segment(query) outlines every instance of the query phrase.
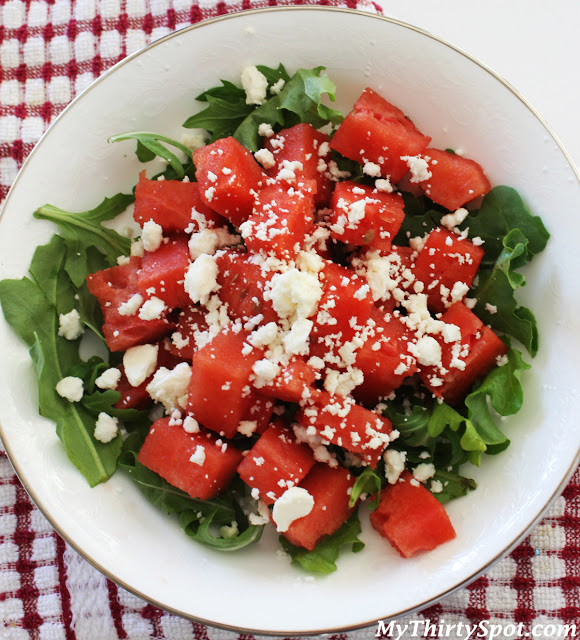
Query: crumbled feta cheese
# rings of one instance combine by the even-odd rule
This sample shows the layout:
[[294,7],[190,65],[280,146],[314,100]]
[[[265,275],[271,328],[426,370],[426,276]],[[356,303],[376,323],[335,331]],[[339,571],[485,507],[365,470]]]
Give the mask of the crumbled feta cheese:
[[131,386],[136,387],[141,385],[156,369],[159,346],[157,345],[146,344],[129,348],[125,353],[123,359],[123,364],[126,376]]
[[286,334],[283,340],[286,353],[296,355],[307,355],[309,348],[309,336],[314,324],[312,321],[304,318],[301,318],[292,324],[290,332]]
[[418,183],[427,180],[433,175],[429,170],[428,161],[427,163],[428,157],[423,158],[419,156],[401,156],[401,160],[405,161],[407,164],[411,173],[410,183]]
[[211,293],[218,290],[219,286],[217,282],[218,267],[214,257],[207,254],[201,254],[195,261],[191,263],[185,275],[184,288],[194,303],[207,304]]
[[256,362],[253,366],[253,371],[256,377],[254,385],[256,388],[260,388],[271,383],[279,374],[280,370],[280,366],[279,365],[265,358]]
[[307,515],[311,512],[314,506],[314,498],[306,489],[294,486],[286,490],[274,503],[272,514],[272,518],[277,527],[277,531],[282,533],[288,530],[289,527],[294,521]]
[[191,456],[189,461],[200,466],[203,466],[206,458],[205,447],[202,445],[197,445],[197,446],[194,452]]
[[256,431],[257,427],[257,421],[253,420],[246,420],[241,422],[238,426],[237,431],[248,437],[252,435]]
[[389,484],[396,484],[401,474],[405,470],[406,452],[404,451],[397,451],[393,449],[387,449],[383,455],[383,459],[385,463],[385,476]]
[[271,344],[278,338],[278,327],[275,322],[271,322],[260,327],[251,334],[248,338],[248,340],[253,347],[263,347]]
[[489,303],[486,303],[485,308],[488,312],[488,313],[492,314],[492,315],[497,313],[497,306],[493,305]]
[[117,265],[120,266],[125,266],[130,263],[130,256],[121,255],[117,257]]
[[72,402],[78,402],[82,399],[84,391],[83,386],[83,380],[77,377],[69,376],[62,379],[57,383],[56,388],[57,393],[62,397]]
[[456,342],[461,339],[461,333],[460,329],[457,325],[451,324],[446,323],[443,327],[441,333],[445,343]]
[[455,212],[446,215],[441,218],[440,224],[451,230],[461,224],[465,219],[469,213],[467,209],[463,208],[458,208]]
[[378,164],[371,162],[366,162],[363,166],[363,173],[372,177],[380,177],[381,173],[381,168]]
[[377,179],[375,182],[375,186],[376,190],[380,192],[391,193],[393,192],[393,187],[388,178],[383,179]]
[[435,466],[431,463],[421,463],[417,465],[413,471],[414,478],[420,482],[425,482],[431,478],[432,478],[435,473]]
[[437,480],[432,480],[430,484],[430,491],[433,493],[438,493],[442,492],[443,488],[441,481]]
[[95,427],[94,434],[95,439],[101,441],[99,442],[107,443],[113,440],[117,435],[119,422],[117,418],[109,415],[107,413],[101,412],[98,416]]
[[168,413],[176,409],[185,409],[187,405],[188,388],[191,376],[191,367],[187,362],[182,362],[171,370],[161,366],[155,373],[151,382],[147,385],[146,390],[153,400],[162,403]]
[[192,416],[186,416],[183,422],[183,429],[188,433],[199,433],[200,429],[199,424]]
[[270,137],[274,135],[274,132],[272,126],[268,123],[261,123],[258,128],[258,134],[263,137]]
[[265,101],[268,84],[268,79],[254,66],[247,66],[242,70],[241,77],[242,86],[246,94],[246,104],[255,104],[260,105]]
[[284,273],[277,274],[273,277],[271,290],[267,292],[279,317],[292,319],[307,318],[315,312],[319,301],[322,295],[322,287],[317,277],[312,274],[302,272],[293,267]]
[[143,226],[143,232],[141,238],[144,250],[151,252],[155,251],[160,247],[163,240],[163,230],[161,226],[152,220],[146,221]]
[[431,336],[427,335],[421,337],[417,342],[414,349],[415,353],[414,354],[420,364],[427,366],[435,366],[440,365],[441,361],[442,353],[441,347],[437,341]]
[[271,151],[265,148],[263,148],[255,152],[254,156],[257,162],[259,162],[264,168],[268,169],[274,167],[276,163],[274,156]]
[[119,381],[121,377],[121,371],[117,368],[112,367],[103,372],[100,376],[96,378],[95,383],[98,388],[103,389],[110,389],[114,390],[117,388]]
[[83,325],[80,320],[80,314],[76,309],[72,309],[68,314],[59,314],[59,326],[58,335],[63,337],[68,340],[75,340],[81,336],[84,330]]
[[285,80],[281,77],[279,80],[270,87],[270,91],[273,95],[277,95],[281,92],[285,85]]
[[129,300],[119,305],[118,310],[119,315],[126,316],[130,316],[135,315],[143,303],[144,299],[140,294],[133,294]]
[[144,302],[139,311],[139,318],[143,320],[149,320],[160,319],[165,309],[165,305],[164,301],[156,297],[152,297]]
[[188,242],[189,254],[192,261],[194,261],[203,254],[213,255],[215,253],[218,246],[218,236],[215,230],[208,229],[204,229],[200,231],[192,234]]
[[204,129],[191,129],[182,136],[182,143],[191,150],[193,151],[205,146],[207,133]]
[[144,253],[144,248],[142,240],[140,238],[131,244],[130,251],[130,255],[133,257],[143,257]]

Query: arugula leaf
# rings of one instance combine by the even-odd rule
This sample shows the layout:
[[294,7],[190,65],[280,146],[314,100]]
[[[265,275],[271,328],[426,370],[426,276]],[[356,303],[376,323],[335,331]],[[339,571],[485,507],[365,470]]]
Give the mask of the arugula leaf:
[[394,428],[400,432],[400,440],[411,447],[428,446],[430,439],[430,434],[428,427],[430,416],[430,412],[427,407],[414,405],[409,415],[391,409],[387,411],[387,416],[391,421]]
[[[481,269],[477,283],[470,295],[476,298],[475,313],[483,322],[490,325],[495,329],[511,335],[524,345],[533,358],[537,354],[539,340],[536,320],[532,312],[525,307],[517,305],[514,295],[514,290],[526,284],[524,276],[514,271],[529,259],[529,239],[523,235],[519,229],[514,229],[506,235],[502,242],[503,250],[499,255],[492,269]],[[490,309],[496,312],[491,314]]]
[[316,574],[330,574],[337,569],[336,563],[341,547],[348,544],[352,545],[351,550],[356,553],[362,550],[365,545],[359,538],[361,531],[360,522],[356,511],[337,531],[321,540],[313,551],[309,551],[303,548],[294,545],[287,541],[284,537],[280,536],[280,542],[285,551],[290,555],[293,565],[301,565],[306,571]]
[[108,142],[117,142],[132,139],[137,140],[136,155],[140,162],[148,162],[158,156],[167,162],[174,170],[179,178],[184,178],[185,172],[182,163],[178,157],[165,146],[161,142],[168,144],[182,151],[190,161],[192,158],[192,151],[184,145],[164,135],[148,132],[139,131],[137,132],[129,132],[112,136],[108,140]]
[[269,87],[276,84],[280,80],[284,80],[285,83],[290,80],[290,76],[283,65],[279,63],[279,65],[276,69],[272,68],[262,65],[257,65],[258,71],[263,74],[266,78],[268,82]]
[[233,134],[238,141],[251,151],[257,151],[260,145],[260,137],[258,133],[258,128],[261,123],[268,123],[272,126],[289,127],[301,122],[310,124],[316,128],[320,128],[329,122],[340,124],[344,118],[340,112],[322,104],[323,95],[327,95],[334,102],[336,88],[328,76],[321,74],[325,68],[320,66],[310,70],[300,69],[288,80],[280,93],[267,100],[261,105],[249,113]]
[[190,511],[179,514],[180,523],[186,534],[205,546],[221,551],[229,552],[238,550],[256,542],[260,539],[263,532],[264,525],[249,525],[242,531],[231,537],[218,537],[213,535],[210,530],[211,525],[214,524],[214,512],[202,519],[198,518],[196,513]]
[[56,392],[56,384],[81,362],[78,352],[78,341],[69,341],[58,335],[58,314],[70,311],[74,304],[75,289],[64,269],[68,253],[65,240],[56,234],[48,244],[37,248],[29,269],[32,279],[4,280],[0,282],[0,300],[6,319],[15,332],[31,347],[30,353],[38,377],[39,411],[41,415],[55,421],[57,434],[62,441],[69,457],[83,474],[91,486],[106,480],[115,470],[122,443],[120,434],[107,445],[94,439],[95,418],[80,403],[71,403]]
[[515,229],[519,229],[522,235],[528,239],[528,245],[527,249],[530,259],[544,249],[550,236],[539,216],[532,215],[527,208],[516,190],[506,186],[496,186],[484,197],[479,211],[472,212],[462,224],[461,228],[469,227],[469,233],[471,237],[479,236],[484,240],[485,256],[482,262],[482,266],[492,266],[506,247],[502,239]]
[[473,479],[465,477],[454,471],[441,470],[437,470],[432,480],[441,482],[442,487],[442,491],[433,494],[435,498],[443,504],[453,499],[466,495],[468,492],[477,488],[477,484]]
[[81,287],[89,272],[87,253],[89,247],[96,247],[104,252],[108,266],[115,266],[118,255],[128,255],[130,250],[130,240],[121,236],[115,231],[102,226],[101,222],[112,219],[124,211],[134,200],[133,195],[123,194],[117,194],[111,198],[105,198],[101,204],[95,208],[86,212],[74,213],[68,212],[48,204],[37,209],[33,214],[35,218],[49,220],[58,225],[63,237],[66,241],[66,260],[64,269],[76,287]]
[[430,232],[439,225],[441,219],[445,212],[441,209],[436,209],[434,204],[430,200],[423,196],[419,197],[407,192],[402,193],[404,205],[405,217],[393,243],[399,246],[409,246],[409,239],[415,237],[421,237]]
[[368,494],[372,495],[376,494],[376,498],[369,505],[372,511],[378,507],[382,486],[382,480],[371,467],[366,467],[356,480],[351,490],[348,507],[350,508],[354,507],[362,494]]
[[[101,308],[97,298],[90,293],[85,280],[81,286],[77,288],[77,292],[79,307],[79,313],[81,322],[91,330],[105,342],[102,332],[102,327],[104,320]],[[107,268],[107,263],[105,257],[99,250],[94,247],[88,247],[86,251],[87,267],[89,274]]]

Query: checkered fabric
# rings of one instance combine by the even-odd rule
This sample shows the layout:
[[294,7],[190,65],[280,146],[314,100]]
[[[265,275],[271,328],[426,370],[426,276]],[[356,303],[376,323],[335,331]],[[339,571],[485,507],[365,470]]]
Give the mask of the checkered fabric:
[[[366,0],[314,0],[300,3],[283,0],[202,1],[198,3],[183,0],[0,0],[0,201],[4,199],[21,165],[47,126],[68,103],[106,69],[134,51],[173,30],[212,17],[244,9],[283,4],[330,4],[381,13],[380,5]],[[251,636],[216,630],[178,618],[148,604],[112,583],[92,568],[55,533],[21,486],[0,446],[0,640],[251,640]],[[555,624],[577,624],[580,636],[580,475],[578,471],[547,517],[515,551],[470,586],[402,623],[419,620],[433,624],[522,623],[524,632],[530,632],[535,625],[542,625],[548,638]],[[331,640],[358,640],[374,637],[375,629],[334,636]],[[418,637],[408,632],[403,638]]]

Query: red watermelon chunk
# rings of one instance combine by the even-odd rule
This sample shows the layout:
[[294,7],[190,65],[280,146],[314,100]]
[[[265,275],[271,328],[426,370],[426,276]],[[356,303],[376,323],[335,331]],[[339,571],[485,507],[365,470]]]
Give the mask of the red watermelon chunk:
[[315,461],[309,445],[297,443],[293,432],[285,426],[281,420],[277,420],[268,427],[248,453],[238,467],[238,475],[251,487],[259,490],[260,498],[267,504],[271,504],[285,492],[287,488],[299,484],[314,465]]
[[192,374],[189,387],[188,410],[201,425],[228,438],[233,438],[241,421],[246,417],[253,402],[251,382],[252,366],[263,356],[261,350],[253,348],[247,356],[243,353],[248,333],[243,331],[238,333],[225,329],[210,342],[193,354],[192,361]]
[[415,261],[414,268],[415,279],[424,283],[425,287],[424,291],[427,295],[429,308],[434,312],[444,312],[452,303],[464,298],[474,279],[484,254],[484,250],[470,241],[442,227],[438,227],[431,232]]
[[[246,423],[246,427],[248,432],[243,435],[250,435],[254,433],[261,434],[268,428],[274,411],[275,403],[270,397],[257,391],[253,388],[250,394],[251,399],[248,410],[242,417],[240,424]],[[240,427],[240,432],[245,432]]]
[[273,307],[271,301],[264,300],[264,291],[267,283],[271,278],[272,274],[263,274],[261,267],[257,264],[252,262],[249,255],[233,251],[225,251],[217,257],[218,272],[217,281],[220,286],[218,295],[223,304],[228,304],[228,314],[233,318],[238,318],[245,322],[259,315],[263,315],[262,323],[274,322],[278,321],[278,316]]
[[331,141],[331,148],[348,158],[355,160],[363,165],[370,162],[379,166],[381,176],[390,178],[391,182],[398,182],[408,172],[408,165],[401,157],[419,155],[426,149],[431,138],[422,134],[402,112],[384,99],[371,89],[367,88],[339,127]]
[[206,205],[226,218],[237,227],[250,216],[254,203],[255,195],[265,182],[266,176],[249,151],[231,136],[216,141],[193,152],[193,161],[196,167],[196,178],[199,184],[201,198]]
[[162,312],[161,317],[149,320],[145,320],[139,317],[139,311],[125,316],[119,312],[120,305],[127,302],[135,295],[140,294],[138,286],[141,257],[132,257],[128,264],[113,267],[90,274],[87,278],[87,285],[91,294],[98,299],[104,318],[103,333],[108,346],[111,351],[125,351],[133,346],[153,342],[170,331],[173,325],[165,319],[166,311]]
[[152,220],[163,228],[164,232],[170,232],[199,231],[201,225],[209,227],[222,227],[228,224],[226,220],[204,204],[199,193],[199,185],[194,182],[183,182],[175,180],[147,180],[145,171],[141,171],[135,190],[135,196],[134,219],[142,226],[145,222]]
[[428,551],[456,537],[455,531],[443,506],[427,489],[413,480],[410,472],[406,471],[401,475],[402,481],[389,485],[382,491],[378,508],[370,514],[371,523],[376,530],[391,543],[401,556],[407,558],[421,551]]
[[491,185],[480,165],[474,161],[450,152],[430,148],[425,150],[423,154],[425,158],[429,157],[428,165],[432,176],[428,179],[418,183],[431,200],[453,211],[474,199],[487,193],[491,189]]
[[307,515],[292,522],[287,530],[282,535],[292,544],[312,551],[323,537],[334,533],[348,518],[354,509],[348,507],[350,496],[350,491],[356,479],[350,475],[347,470],[341,467],[332,467],[318,462],[299,485],[309,493],[314,499],[314,505],[312,511]]
[[404,219],[404,205],[402,197],[398,194],[380,192],[367,186],[352,182],[345,181],[337,184],[332,195],[331,206],[332,212],[328,220],[333,237],[345,243],[372,248],[385,252],[390,251],[392,240],[396,235]]
[[419,374],[423,382],[432,393],[439,397],[443,397],[447,403],[453,405],[461,400],[477,380],[483,378],[496,364],[498,358],[506,354],[508,350],[506,346],[489,327],[485,326],[481,320],[461,302],[457,302],[440,317],[441,321],[460,328],[461,340],[446,342],[441,333],[433,336],[441,348],[441,364],[443,371],[437,366],[421,367]]
[[354,454],[360,456],[363,462],[372,466],[376,466],[384,449],[388,443],[388,437],[392,430],[392,425],[389,420],[370,411],[348,399],[337,395],[333,396],[326,392],[320,392],[319,396],[297,414],[296,421],[306,428],[313,426],[325,441],[342,447]]
[[151,252],[145,251],[142,260],[142,264],[139,274],[138,286],[141,293],[146,297],[154,296],[164,301],[169,309],[185,307],[192,303],[184,288],[184,280],[190,261],[187,236],[181,235],[167,238],[168,242],[162,242],[158,249]]
[[207,331],[208,326],[205,320],[205,313],[199,306],[188,306],[180,312],[175,329],[171,337],[170,346],[171,353],[178,357],[183,361],[187,360],[191,361],[194,352],[196,348],[195,334]]
[[246,221],[242,224],[240,229],[245,240],[246,245],[249,251],[256,253],[260,252],[287,260],[293,259],[304,244],[305,236],[314,229],[314,206],[313,195],[306,189],[299,189],[284,183],[275,183],[262,188],[257,195],[253,211]]
[[188,493],[191,497],[206,500],[214,497],[227,488],[234,476],[238,465],[242,458],[242,453],[230,444],[219,441],[211,434],[206,432],[188,433],[179,425],[170,425],[170,418],[162,418],[153,424],[137,457],[139,462],[159,475],[172,485]]
[[[318,132],[311,124],[301,123],[281,131],[276,135],[266,140],[264,148],[272,153],[275,165],[267,168],[266,173],[272,177],[276,177],[281,169],[288,163],[293,163],[296,179],[314,180],[316,184],[314,201],[317,206],[326,206],[330,200],[333,184],[327,171],[327,165],[331,158],[328,135]],[[301,167],[294,164],[298,162]]]
[[309,365],[300,357],[294,357],[271,384],[265,385],[260,388],[261,393],[284,401],[298,403],[305,397],[314,397],[318,394],[318,390],[313,386],[319,376],[314,368]]

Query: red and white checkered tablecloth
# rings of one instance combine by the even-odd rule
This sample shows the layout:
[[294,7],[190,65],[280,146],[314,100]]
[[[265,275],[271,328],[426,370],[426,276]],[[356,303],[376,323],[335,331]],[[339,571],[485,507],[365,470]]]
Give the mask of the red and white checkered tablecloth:
[[[368,0],[308,0],[304,2],[280,0],[203,1],[177,0],[0,0],[0,202],[4,199],[21,165],[47,126],[70,100],[110,66],[148,43],[176,29],[210,17],[246,9],[281,4],[312,4],[345,6],[381,14],[381,6]],[[248,636],[208,628],[177,617],[149,605],[108,580],[89,565],[58,536],[32,502],[15,475],[0,445],[0,640],[251,640]],[[539,637],[562,636],[557,624],[575,624],[580,638],[580,475],[578,471],[546,517],[523,544],[477,581],[454,595],[403,622],[421,621],[414,634],[412,624],[404,638],[423,636],[426,620],[433,624],[473,624],[482,621],[504,625],[521,624],[522,633],[535,631]],[[334,640],[360,640],[374,637],[375,629],[334,636]]]

